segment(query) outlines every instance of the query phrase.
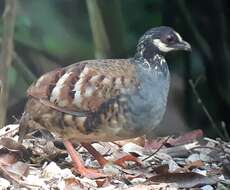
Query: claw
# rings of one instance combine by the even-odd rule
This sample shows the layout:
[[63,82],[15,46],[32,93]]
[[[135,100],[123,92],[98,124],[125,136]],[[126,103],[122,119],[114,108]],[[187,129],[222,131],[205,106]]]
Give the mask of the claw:
[[81,175],[82,176],[93,179],[98,178],[106,177],[108,176],[101,173],[96,171],[96,170],[88,168],[85,167],[82,160],[81,159],[80,155],[76,152],[71,142],[67,140],[63,142],[73,162],[74,167],[75,171]]

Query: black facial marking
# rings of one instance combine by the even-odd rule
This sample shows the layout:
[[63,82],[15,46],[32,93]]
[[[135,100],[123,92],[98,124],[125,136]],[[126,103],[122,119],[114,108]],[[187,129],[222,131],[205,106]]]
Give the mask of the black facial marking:
[[155,54],[159,51],[153,44],[152,42],[148,41],[144,44],[143,55],[142,53],[143,57],[147,60],[150,60],[153,56]]
[[164,57],[168,52],[175,50],[184,50],[188,51],[190,48],[188,43],[182,40],[178,33],[171,28],[166,26],[162,26],[160,27],[156,27],[149,30],[140,38],[137,46],[137,50],[135,55],[133,61],[136,64],[142,65],[143,67],[147,69],[151,69],[160,73],[167,75],[167,69],[165,69],[167,64]]
[[172,28],[166,26],[163,26],[159,27],[153,28],[147,31],[140,39],[137,46],[137,54],[141,52],[142,52],[143,57],[147,58],[148,60],[151,55],[153,58],[154,54],[158,54],[165,55],[166,52],[161,49],[158,46],[157,48],[158,43],[155,43],[154,45],[154,40],[158,40],[162,43],[167,47],[172,47],[172,51],[176,44],[180,43],[180,40],[177,34]]

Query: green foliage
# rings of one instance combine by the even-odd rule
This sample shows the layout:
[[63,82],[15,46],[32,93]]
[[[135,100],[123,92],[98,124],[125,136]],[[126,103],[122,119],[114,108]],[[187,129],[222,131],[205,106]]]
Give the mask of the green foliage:
[[[79,57],[83,56],[89,56],[92,52],[92,44],[90,41],[89,36],[82,33],[75,33],[73,30],[73,26],[66,27],[67,23],[70,18],[66,17],[55,7],[55,3],[52,1],[43,1],[45,0],[38,1],[34,1],[22,0],[20,3],[21,10],[17,18],[16,29],[16,33],[15,37],[16,41],[30,47],[40,50],[45,51],[50,54],[60,57],[64,57],[73,56],[77,53],[79,54]],[[79,28],[82,27],[82,23],[86,22],[83,16],[80,23],[76,23]],[[78,16],[81,17],[81,15]]]

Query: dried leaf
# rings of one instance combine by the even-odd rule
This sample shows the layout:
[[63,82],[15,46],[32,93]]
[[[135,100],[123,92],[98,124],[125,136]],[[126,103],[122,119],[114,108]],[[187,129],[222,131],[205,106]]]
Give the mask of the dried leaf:
[[200,160],[200,155],[197,153],[193,153],[195,154],[190,154],[186,160],[186,162],[190,163],[188,162],[194,162],[198,160]]
[[226,157],[228,158],[226,158],[222,160],[223,170],[225,174],[225,175],[230,176],[230,158]]
[[[195,130],[184,134],[176,138],[170,138],[166,137],[154,139],[148,140],[147,139],[144,147],[148,150],[157,149],[161,146],[162,146],[162,143],[168,146],[173,146],[185,144],[192,142],[195,139],[199,138],[203,136],[203,131],[199,129],[200,130]],[[168,138],[167,142],[165,144],[165,140]]]
[[18,183],[19,185],[19,176],[16,176],[8,171],[5,166],[0,165],[0,175],[2,176],[9,181]]
[[96,181],[98,188],[101,187],[106,183],[107,179],[106,178],[104,179],[97,179]]
[[198,138],[203,137],[203,131],[200,129],[196,130],[194,130],[190,132],[184,134],[180,136],[175,139],[171,139],[167,142],[170,144],[176,146],[174,145],[179,145],[189,143],[193,141]]
[[153,169],[153,171],[157,173],[158,174],[165,174],[169,172],[169,165],[168,164],[165,164],[158,166]]
[[29,165],[25,163],[19,161],[11,165],[7,166],[5,166],[5,169],[12,174],[16,176],[22,177],[20,176],[26,176],[28,173]]
[[168,164],[169,168],[169,172],[177,172],[175,171],[181,168],[173,159],[168,159],[170,160],[165,160],[161,163]]
[[65,183],[65,190],[69,190],[79,188],[79,189],[83,189],[84,186],[81,184],[79,180],[73,177],[69,178],[64,179]]
[[216,189],[217,190],[229,190],[230,186],[230,185],[222,184],[223,183],[218,183]]
[[[161,183],[163,184],[145,185],[143,185],[141,184],[133,186],[126,188],[123,189],[128,190],[141,190],[139,189],[144,190],[170,190],[168,189],[172,190],[176,190],[179,188],[174,184],[165,184]],[[117,190],[120,188],[116,188]]]
[[[200,160],[196,160],[198,161],[195,161],[191,163],[188,163],[190,164],[184,166],[183,168],[179,168],[176,170],[174,171],[180,173],[184,172],[182,173],[186,172],[190,172],[193,171],[194,173],[194,169],[200,168],[205,166],[205,164]],[[197,172],[195,173],[200,173],[198,172]]]
[[17,133],[19,128],[19,124],[12,124],[8,125],[0,129],[0,137],[12,137]]
[[16,162],[17,162],[18,158],[17,160],[17,155],[14,153],[5,153],[3,154],[4,153],[0,154],[0,165],[10,165]]
[[209,177],[198,174],[193,172],[188,172],[190,173],[170,173],[157,175],[150,178],[149,179],[150,181],[162,183],[175,183],[181,188],[187,188],[198,187],[202,185],[212,185],[217,183],[218,179],[213,178],[215,177]]
[[197,168],[203,167],[205,165],[201,160],[197,160],[197,161],[192,162],[185,167],[190,170]]
[[134,153],[134,154],[139,156],[143,156],[144,152],[144,148],[136,144],[130,142],[126,144],[122,147],[122,150],[127,153]]
[[24,160],[28,159],[30,155],[26,148],[21,144],[17,142],[10,138],[1,138],[0,141],[0,153],[4,152],[5,154],[5,150],[9,150],[7,151],[12,152],[18,153],[16,154],[18,155],[20,159],[24,159]]
[[3,178],[0,178],[0,189],[10,189],[10,182],[7,180]]
[[97,183],[93,180],[85,177],[83,178],[78,178],[83,186],[84,188],[89,189],[96,189],[97,187]]
[[116,144],[122,147],[123,146],[128,143],[133,143],[142,147],[144,147],[146,139],[145,136],[141,136],[141,137],[134,138],[125,140],[117,141],[113,142]]
[[144,147],[144,149],[148,150],[159,149],[168,137],[160,137],[162,138],[150,139],[146,140]]

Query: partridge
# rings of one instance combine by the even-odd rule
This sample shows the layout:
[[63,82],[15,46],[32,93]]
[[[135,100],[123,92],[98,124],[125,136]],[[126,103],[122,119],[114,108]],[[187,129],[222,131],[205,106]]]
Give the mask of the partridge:
[[[164,55],[168,52],[178,50],[190,51],[191,47],[176,31],[169,27],[163,26],[150,29],[140,38],[137,47],[136,52],[132,58],[124,59],[102,59],[81,61],[66,67],[56,69],[41,76],[35,83],[31,85],[27,91],[28,99],[20,124],[19,141],[22,141],[27,128],[35,128],[40,127],[56,133],[63,138],[64,144],[72,159],[77,172],[85,176],[94,177],[101,176],[98,172],[85,167],[73,147],[71,142],[80,142],[97,160],[103,167],[108,161],[103,157],[91,146],[90,142],[97,141],[113,141],[131,138],[151,133],[154,128],[159,124],[165,112],[170,81],[170,77],[169,70]],[[132,159],[132,157],[127,157],[127,159]]]

